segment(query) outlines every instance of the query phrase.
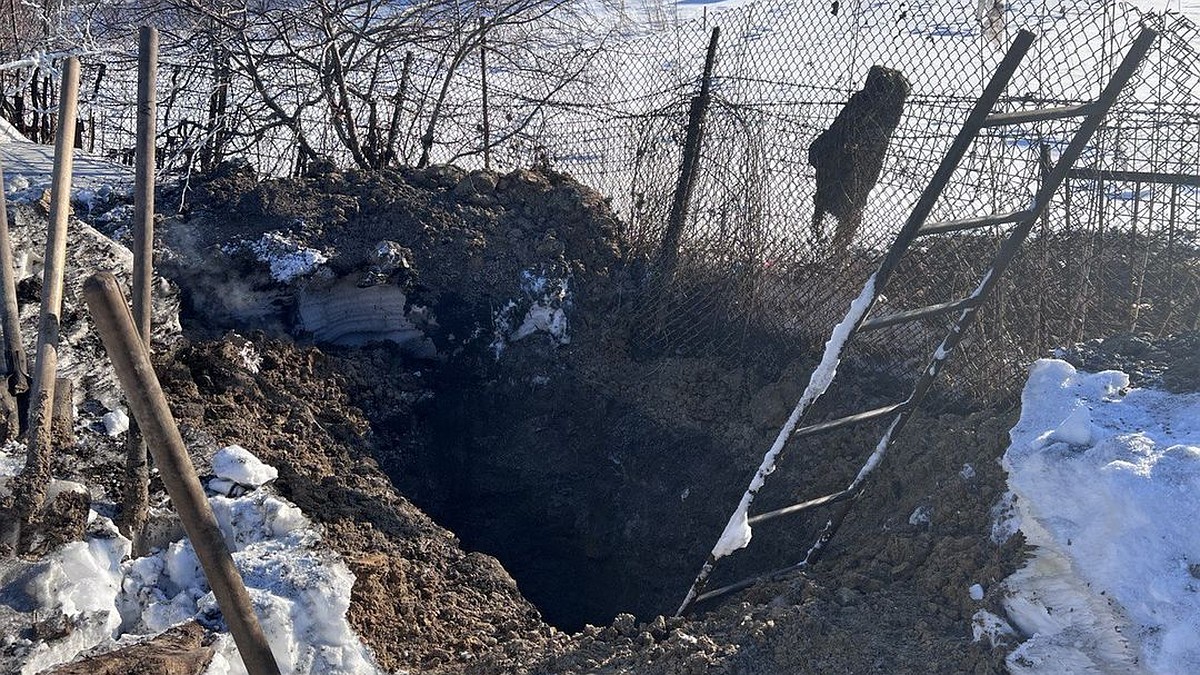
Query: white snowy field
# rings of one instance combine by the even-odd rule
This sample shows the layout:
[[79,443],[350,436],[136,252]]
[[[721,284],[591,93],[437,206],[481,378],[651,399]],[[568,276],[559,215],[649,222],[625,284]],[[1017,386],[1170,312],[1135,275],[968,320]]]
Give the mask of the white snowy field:
[[[251,598],[271,648],[284,673],[368,674],[380,672],[369,649],[365,647],[346,620],[354,577],[342,560],[322,544],[320,533],[296,506],[274,494],[266,483],[277,478],[277,471],[237,445],[221,449],[213,458],[214,477],[208,483],[210,502]],[[143,557],[131,557],[131,541],[120,535],[109,519],[91,511],[86,540],[66,544],[0,590],[0,597],[25,597],[35,617],[66,616],[75,627],[68,638],[50,643],[20,639],[14,626],[0,626],[6,651],[23,655],[17,672],[28,675],[71,660],[90,650],[105,651],[145,639],[191,618],[210,628],[224,630],[216,603],[188,539],[180,539]],[[246,672],[230,635],[222,632],[206,675],[238,675]],[[0,448],[0,488],[21,469],[24,448],[14,443]],[[57,481],[59,489],[87,489],[81,485]]]
[[[1009,656],[1008,667],[1015,673],[1139,672],[1173,674],[1200,672],[1200,520],[1200,393],[1174,394],[1149,389],[1130,389],[1127,375],[1113,370],[1094,374],[1079,372],[1063,361],[1046,359],[1035,362],[1022,396],[1022,411],[1003,461],[1015,499],[1017,524],[1036,552],[1027,565],[1005,581],[1009,593],[1004,603],[1010,623],[1027,639]],[[992,634],[1007,628],[990,616]]]

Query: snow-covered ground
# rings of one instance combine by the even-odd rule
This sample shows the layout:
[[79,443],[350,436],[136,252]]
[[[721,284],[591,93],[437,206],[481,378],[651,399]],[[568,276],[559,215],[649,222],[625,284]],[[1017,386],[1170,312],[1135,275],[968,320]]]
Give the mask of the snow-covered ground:
[[[354,576],[337,555],[322,545],[320,533],[296,506],[276,495],[266,486],[278,473],[240,446],[229,446],[213,456],[214,478],[209,481],[210,503],[249,592],[274,655],[285,673],[379,673],[372,655],[351,628],[346,618]],[[3,597],[23,596],[35,603],[35,616],[65,615],[75,627],[68,638],[51,642],[29,641],[12,635],[2,640],[7,650],[25,654],[19,673],[30,674],[69,660],[90,649],[105,651],[163,631],[191,618],[212,629],[223,630],[217,606],[189,540],[180,539],[143,557],[130,558],[131,542],[120,534],[110,520],[92,510],[86,540],[67,544],[11,583],[23,588],[0,588]],[[246,672],[231,638],[225,632],[217,640],[217,652],[207,671],[208,675],[232,675]],[[12,443],[0,450],[0,485],[20,470],[24,448]]]
[[[1200,515],[1200,393],[1176,394],[1144,389],[1129,389],[1129,378],[1122,372],[1083,373],[1060,360],[1040,360],[1034,365],[1023,393],[1021,419],[1011,432],[1011,445],[1004,457],[1021,532],[1037,551],[1025,567],[1005,581],[1010,593],[1004,604],[1011,624],[1027,638],[1008,658],[1013,673],[1115,672],[1200,673]],[[1006,627],[992,625],[989,632],[1000,635]]]

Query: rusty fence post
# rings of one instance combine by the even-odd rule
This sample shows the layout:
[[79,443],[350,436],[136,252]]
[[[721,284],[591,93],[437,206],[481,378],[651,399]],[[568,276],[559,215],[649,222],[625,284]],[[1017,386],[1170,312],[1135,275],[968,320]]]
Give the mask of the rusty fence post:
[[73,156],[79,83],[79,62],[74,56],[64,62],[50,202],[50,217],[46,246],[35,366],[30,395],[30,409],[26,464],[19,478],[18,490],[14,490],[23,521],[27,524],[41,507],[50,476],[51,428],[58,355],[59,336],[73,165]]
[[248,594],[224,540],[154,371],[149,352],[139,334],[116,278],[109,272],[100,272],[85,281],[84,293],[89,311],[112,363],[134,417],[142,430],[173,505],[190,540],[247,669],[251,675],[277,675],[279,670],[254,611]]
[[[152,295],[155,195],[156,82],[158,55],[158,34],[156,29],[144,25],[139,32],[138,90],[135,155],[135,174],[132,251],[134,256],[132,291],[132,309],[135,325],[146,348],[150,348],[152,325]],[[135,420],[131,425],[126,437],[126,472],[122,507],[118,524],[123,533],[133,541],[135,552],[145,553],[142,532],[148,512],[148,472],[146,443]]]

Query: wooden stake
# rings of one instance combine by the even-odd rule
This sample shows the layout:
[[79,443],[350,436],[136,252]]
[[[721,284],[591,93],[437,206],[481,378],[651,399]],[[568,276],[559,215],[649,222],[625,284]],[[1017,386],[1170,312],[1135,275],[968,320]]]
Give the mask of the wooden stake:
[[26,463],[15,491],[23,522],[28,523],[41,507],[50,475],[51,428],[63,292],[63,285],[73,165],[73,158],[79,82],[79,62],[74,56],[64,62],[50,202],[50,217],[45,254],[36,361],[30,396],[30,412]]
[[482,92],[482,144],[485,170],[490,170],[491,166],[490,159],[490,124],[488,104],[487,55],[487,47],[484,17],[480,17],[479,21],[480,31],[480,57]]
[[0,386],[0,395],[7,418],[7,440],[14,440],[25,431],[21,411],[24,407],[23,402],[29,390],[29,379],[27,359],[24,352],[16,290],[16,282],[12,246],[8,225],[6,202],[3,189],[4,181],[3,170],[0,166],[0,298],[0,326],[3,330],[4,344],[5,385]]
[[141,27],[139,37],[138,93],[133,224],[134,249],[133,290],[132,303],[134,320],[144,343],[149,346],[151,337],[151,325],[155,192],[156,80],[158,53],[158,33],[153,27]]
[[[158,35],[156,29],[143,26],[139,33],[138,91],[133,228],[133,317],[143,344],[149,349],[151,342],[152,320],[152,293],[155,196],[156,81],[158,52]],[[122,508],[118,524],[122,532],[134,542],[135,552],[142,553],[142,533],[148,510],[148,471],[146,446],[136,422],[130,427],[126,440],[126,472]]]
[[139,334],[116,278],[111,273],[102,272],[89,278],[83,288],[89,311],[115,370],[134,417],[142,430],[168,493],[187,534],[248,671],[252,675],[277,675],[279,670],[254,611],[248,594],[223,538],[153,368],[149,352]]

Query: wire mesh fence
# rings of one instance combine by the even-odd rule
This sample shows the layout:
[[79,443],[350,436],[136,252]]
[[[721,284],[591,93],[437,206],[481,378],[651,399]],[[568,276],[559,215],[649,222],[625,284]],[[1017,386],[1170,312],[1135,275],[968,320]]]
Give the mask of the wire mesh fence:
[[[1128,330],[1163,334],[1198,327],[1200,284],[1197,239],[1200,193],[1200,30],[1178,15],[1147,15],[1118,2],[843,2],[839,0],[762,0],[687,21],[614,22],[568,12],[567,5],[528,1],[486,13],[473,6],[418,16],[375,15],[369,37],[355,27],[372,5],[328,3],[327,14],[263,15],[253,31],[221,33],[225,13],[164,26],[158,95],[161,171],[185,175],[242,156],[265,175],[293,175],[322,157],[343,165],[375,166],[448,161],[503,170],[538,163],[568,172],[608,197],[624,223],[623,239],[632,256],[647,260],[646,294],[632,309],[640,347],[651,352],[748,360],[777,367],[819,347],[882,257],[1018,28],[1031,28],[1041,36],[1000,103],[1005,111],[1085,103],[1095,97],[1141,25],[1149,22],[1163,33],[1146,66],[1107,119],[969,338],[948,377],[953,389],[973,395],[998,395],[1029,360],[1051,347]],[[1078,121],[1061,120],[984,130],[929,218],[931,222],[1026,209],[1049,163],[1055,160]],[[809,150],[833,123],[876,65],[900,74],[908,89],[895,130],[873,135],[887,142],[876,181],[867,168],[856,178],[875,185],[845,219],[827,215],[820,230],[813,228],[814,198],[824,187]],[[924,239],[886,288],[881,311],[909,309],[963,297],[976,285],[1005,231],[999,227]],[[135,70],[131,44],[86,47],[82,144],[119,162],[132,160]],[[671,274],[656,270],[680,177],[689,118],[713,27],[721,30],[691,192]],[[936,318],[874,333],[848,357],[858,366],[899,378],[920,366],[948,324]],[[4,116],[24,131],[48,126],[56,65],[45,53],[28,67],[13,53],[2,73]],[[437,30],[412,31],[416,17]]]
[[[697,181],[676,275],[655,281],[669,287],[644,306],[646,341],[660,350],[684,354],[760,355],[783,364],[798,351],[818,349],[885,252],[1000,58],[1013,31],[1033,27],[1041,38],[1000,103],[1002,111],[1073,105],[1094,100],[1141,25],[1149,22],[1163,33],[1154,53],[1095,138],[964,347],[949,375],[952,387],[973,395],[1003,395],[1028,362],[1052,347],[1125,331],[1165,333],[1198,328],[1197,175],[1200,171],[1200,126],[1196,26],[1179,16],[1149,16],[1115,3],[1013,4],[996,16],[981,16],[975,3],[929,5],[760,2],[679,27],[673,35],[648,37],[668,45],[630,48],[629,53],[674,53],[675,79],[658,87],[664,96],[641,118],[634,148],[615,144],[598,132],[593,151],[581,150],[582,126],[616,127],[601,120],[562,120],[560,161],[579,177],[614,196],[628,223],[627,238],[651,257],[660,242],[678,167],[687,96],[693,91],[711,25],[722,27],[722,40]],[[876,64],[901,72],[912,87],[854,239],[846,250],[831,250],[808,226],[819,181],[808,151]],[[1045,172],[1078,125],[1078,120],[1057,120],[986,130],[966,157],[928,220],[945,221],[1027,209]],[[978,282],[1007,229],[927,238],[896,273],[879,313],[912,309],[965,297]],[[894,377],[917,372],[951,321],[936,318],[876,332],[849,358]],[[654,61],[630,59],[645,65],[627,80],[642,83],[665,77]]]

